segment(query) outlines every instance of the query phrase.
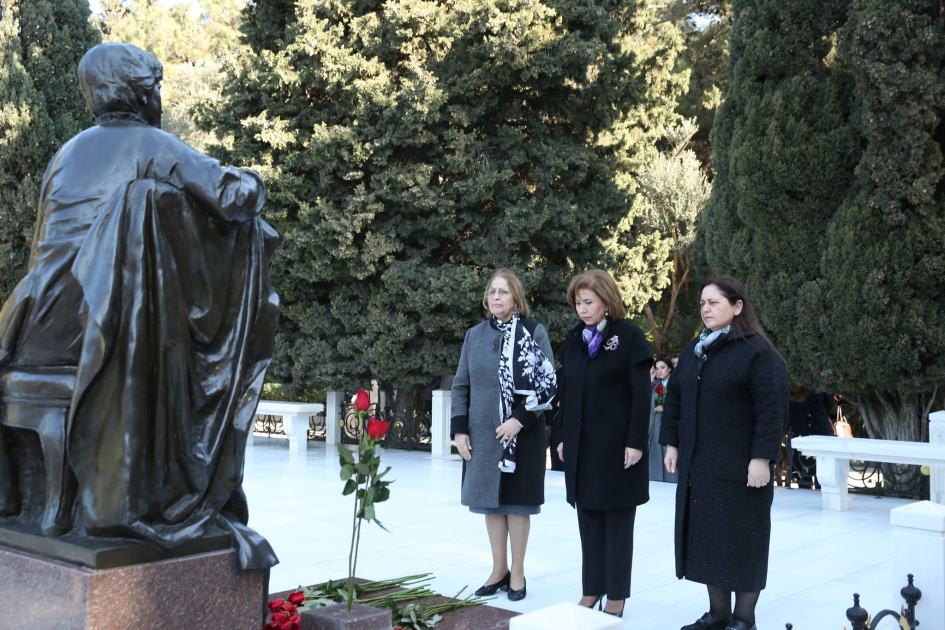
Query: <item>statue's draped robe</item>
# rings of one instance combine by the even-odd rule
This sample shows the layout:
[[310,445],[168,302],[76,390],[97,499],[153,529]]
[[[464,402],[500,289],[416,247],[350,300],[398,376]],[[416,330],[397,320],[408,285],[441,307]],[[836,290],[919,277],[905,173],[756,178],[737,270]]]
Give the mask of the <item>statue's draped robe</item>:
[[[279,302],[268,281],[268,262],[279,237],[258,215],[266,199],[263,182],[255,172],[223,166],[160,130],[132,121],[116,120],[88,129],[67,143],[49,165],[42,188],[39,220],[28,273],[0,312],[0,371],[76,365],[76,384],[67,425],[67,457],[78,483],[77,526],[93,536],[134,537],[169,549],[199,537],[214,523],[233,532],[240,569],[266,569],[278,562],[267,541],[246,526],[248,515],[241,484],[246,441],[272,352]],[[16,478],[0,433],[0,515],[11,505]]]

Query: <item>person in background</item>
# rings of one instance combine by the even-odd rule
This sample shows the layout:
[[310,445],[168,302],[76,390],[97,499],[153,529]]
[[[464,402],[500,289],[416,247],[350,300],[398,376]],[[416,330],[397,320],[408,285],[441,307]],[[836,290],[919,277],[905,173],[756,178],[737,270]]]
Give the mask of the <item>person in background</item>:
[[[492,573],[476,594],[480,596],[494,595],[498,590],[507,591],[509,600],[516,601],[526,597],[524,562],[530,528],[530,516],[539,513],[544,500],[544,476],[546,464],[546,438],[544,412],[550,410],[556,393],[556,381],[549,338],[544,327],[528,317],[530,311],[521,283],[511,271],[499,268],[490,278],[481,301],[491,317],[467,331],[451,392],[451,434],[464,461],[460,502],[473,513],[484,515],[493,559]],[[507,550],[511,544],[511,564],[509,568]]]
[[[834,435],[834,428],[831,419],[837,412],[838,404],[834,397],[827,393],[798,391],[796,397],[791,398],[789,413],[789,427],[792,437],[811,435]],[[792,451],[792,469],[800,487],[811,487],[815,470],[815,458],[804,456],[800,451]]]
[[677,577],[707,585],[710,608],[700,619],[681,630],[756,630],[755,609],[761,592],[766,586],[770,540],[773,466],[779,457],[788,419],[789,385],[785,363],[759,323],[741,283],[733,278],[719,278],[703,283],[700,292],[700,310],[706,328],[683,350],[677,369],[670,380],[662,420],[660,443],[667,446],[664,462],[668,471],[680,473],[676,496],[675,550]]
[[567,501],[576,508],[582,547],[582,606],[601,608],[602,598],[608,598],[604,612],[622,617],[625,600],[630,594],[634,523],[637,507],[649,500],[646,454],[651,389],[649,379],[652,357],[642,329],[625,320],[627,314],[620,292],[614,280],[607,272],[595,269],[576,276],[569,285],[568,299],[581,322],[567,334],[559,354],[562,371],[560,382],[563,429],[557,453],[564,463]]
[[675,353],[671,356],[671,360],[673,369],[675,369],[678,365],[679,357],[679,353]]
[[679,474],[667,472],[663,464],[663,458],[666,448],[659,443],[659,437],[661,426],[661,419],[669,381],[673,370],[672,362],[668,357],[662,356],[656,359],[655,366],[657,373],[657,378],[652,384],[650,419],[649,436],[649,477],[651,481],[669,482],[676,483]]

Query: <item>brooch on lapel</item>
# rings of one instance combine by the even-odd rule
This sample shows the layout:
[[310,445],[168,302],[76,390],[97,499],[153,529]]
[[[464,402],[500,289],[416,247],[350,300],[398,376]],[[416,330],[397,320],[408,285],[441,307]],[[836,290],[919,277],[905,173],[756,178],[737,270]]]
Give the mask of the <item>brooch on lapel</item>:
[[612,351],[617,349],[619,345],[619,337],[615,335],[609,339],[607,341],[604,346],[604,349],[608,351]]

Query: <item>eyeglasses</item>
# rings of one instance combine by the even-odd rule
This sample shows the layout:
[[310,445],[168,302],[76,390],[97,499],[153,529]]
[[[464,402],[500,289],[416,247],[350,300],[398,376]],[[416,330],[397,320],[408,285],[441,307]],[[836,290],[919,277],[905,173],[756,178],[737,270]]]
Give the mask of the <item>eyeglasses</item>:
[[509,296],[510,292],[504,289],[500,289],[498,290],[494,289],[490,289],[487,294],[489,298],[497,296],[501,298],[505,298]]

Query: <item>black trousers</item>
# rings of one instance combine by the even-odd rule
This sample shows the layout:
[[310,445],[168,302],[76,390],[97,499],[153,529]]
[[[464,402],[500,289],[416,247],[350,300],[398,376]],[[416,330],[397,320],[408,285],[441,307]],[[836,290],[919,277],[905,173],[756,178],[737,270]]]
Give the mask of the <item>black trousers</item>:
[[597,596],[606,594],[609,600],[619,600],[629,598],[630,592],[633,545],[633,534],[636,508],[597,510],[586,510],[577,506],[578,521],[582,545],[583,566],[582,570],[583,592],[585,596]]

